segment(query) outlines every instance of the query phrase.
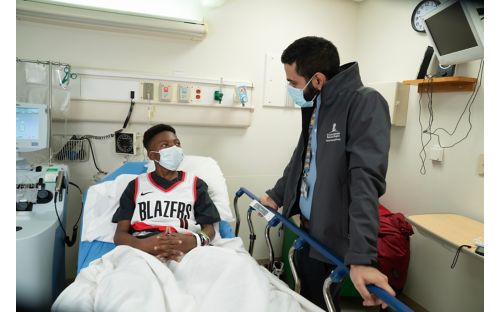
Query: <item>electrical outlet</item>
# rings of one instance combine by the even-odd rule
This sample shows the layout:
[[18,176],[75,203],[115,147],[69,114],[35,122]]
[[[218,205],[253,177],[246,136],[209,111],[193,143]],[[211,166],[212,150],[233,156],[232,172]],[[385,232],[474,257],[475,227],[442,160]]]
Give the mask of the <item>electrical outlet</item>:
[[201,86],[197,85],[196,85],[192,87],[192,102],[195,103],[201,103],[203,99],[204,95]]
[[134,155],[136,154],[136,137],[135,133],[128,133],[123,132],[115,134],[115,152],[119,154],[123,154]]
[[444,151],[439,145],[435,145],[430,149],[429,158],[434,161],[442,162],[443,161]]
[[484,176],[484,155],[482,152],[479,156],[477,167],[477,174],[481,176]]

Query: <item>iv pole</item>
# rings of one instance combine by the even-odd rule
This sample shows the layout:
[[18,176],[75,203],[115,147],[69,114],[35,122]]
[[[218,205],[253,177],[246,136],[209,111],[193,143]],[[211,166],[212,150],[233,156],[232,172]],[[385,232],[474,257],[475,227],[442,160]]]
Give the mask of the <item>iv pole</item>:
[[32,63],[39,64],[48,65],[49,69],[48,98],[48,117],[50,124],[48,128],[48,134],[49,156],[49,166],[52,165],[52,159],[53,155],[52,148],[52,95],[52,65],[66,67],[72,67],[68,64],[59,62],[47,61],[32,60],[22,59],[16,57],[16,63]]

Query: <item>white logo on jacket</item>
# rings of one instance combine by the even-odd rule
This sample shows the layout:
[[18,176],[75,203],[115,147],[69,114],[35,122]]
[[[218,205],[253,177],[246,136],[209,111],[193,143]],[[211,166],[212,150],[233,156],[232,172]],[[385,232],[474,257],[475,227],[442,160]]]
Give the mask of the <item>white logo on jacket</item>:
[[339,141],[341,140],[341,136],[340,132],[336,130],[336,123],[333,123],[332,130],[326,134],[326,142],[332,142]]

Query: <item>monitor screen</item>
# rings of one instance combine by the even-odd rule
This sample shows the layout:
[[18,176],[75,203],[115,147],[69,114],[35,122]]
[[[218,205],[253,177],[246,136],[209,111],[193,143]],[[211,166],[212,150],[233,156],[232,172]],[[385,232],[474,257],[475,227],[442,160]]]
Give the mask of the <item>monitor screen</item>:
[[439,6],[424,17],[424,26],[427,34],[430,40],[433,45],[440,64],[447,65],[462,63],[478,59],[483,57],[483,26],[479,9],[483,5],[479,2],[469,1],[450,1]]
[[[458,1],[447,9],[440,12],[426,20],[430,33],[434,39],[438,50],[441,55],[447,54],[477,46],[478,44],[469,26],[465,15]],[[462,34],[459,36],[456,34]]]
[[21,103],[16,103],[16,151],[21,152],[28,152],[40,150],[48,147],[48,121],[47,106],[43,104]]

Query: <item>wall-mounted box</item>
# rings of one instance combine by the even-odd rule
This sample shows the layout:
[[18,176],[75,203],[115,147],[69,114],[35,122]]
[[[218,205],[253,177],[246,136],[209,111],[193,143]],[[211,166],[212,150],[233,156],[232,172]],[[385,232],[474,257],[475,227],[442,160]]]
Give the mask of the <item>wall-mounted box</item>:
[[395,126],[406,126],[406,121],[408,109],[408,103],[410,86],[406,84],[399,82],[375,82],[366,84],[366,86],[371,87],[377,90],[386,100],[389,106],[389,110],[391,119],[391,124]]
[[142,81],[140,82],[139,95],[141,100],[151,101],[155,101],[156,100],[155,93],[155,89],[157,89],[156,83],[152,81]]
[[159,101],[162,102],[176,102],[177,100],[177,85],[169,82],[160,82],[159,85],[158,89],[159,95]]

